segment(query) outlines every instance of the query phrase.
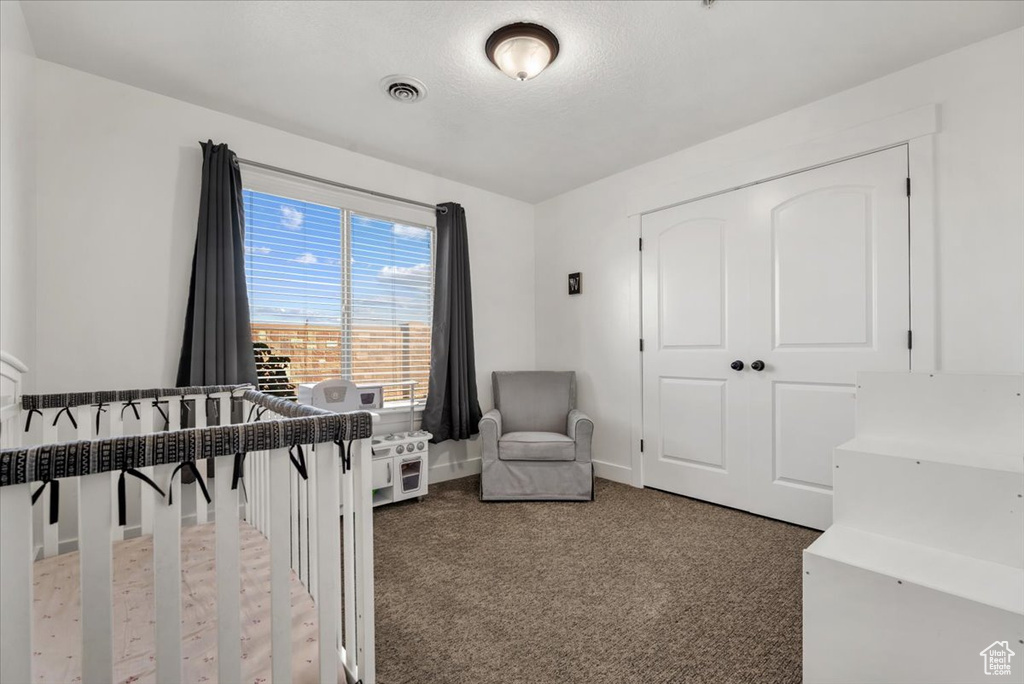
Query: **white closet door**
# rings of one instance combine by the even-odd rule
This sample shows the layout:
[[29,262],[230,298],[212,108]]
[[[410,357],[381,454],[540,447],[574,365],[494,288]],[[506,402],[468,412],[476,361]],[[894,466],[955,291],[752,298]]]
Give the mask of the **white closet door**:
[[890,371],[909,370],[909,240],[906,147],[899,147],[754,186],[748,190],[751,247],[750,362],[762,360],[765,369],[750,372],[750,493],[748,511],[819,529],[832,524],[832,449],[853,437],[856,373],[867,370]]
[[644,485],[739,508],[745,504],[747,437],[747,378],[745,373],[731,369],[730,364],[747,356],[749,337],[747,307],[748,278],[747,255],[749,248],[744,239],[745,205],[733,193],[647,215],[642,220],[642,272],[644,339]]
[[[832,449],[853,436],[855,381],[859,370],[909,370],[909,227],[906,147],[899,147],[797,174],[644,216],[642,223],[644,438],[643,484],[819,529],[831,524]],[[735,360],[744,363],[740,372],[729,368]]]

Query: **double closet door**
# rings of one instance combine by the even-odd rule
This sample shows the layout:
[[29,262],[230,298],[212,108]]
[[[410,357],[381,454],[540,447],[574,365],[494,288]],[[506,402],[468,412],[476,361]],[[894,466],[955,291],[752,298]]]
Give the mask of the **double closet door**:
[[649,214],[642,219],[644,485],[819,529],[832,524],[832,449],[853,436],[856,373],[863,370],[909,371],[909,222],[907,149],[900,146]]

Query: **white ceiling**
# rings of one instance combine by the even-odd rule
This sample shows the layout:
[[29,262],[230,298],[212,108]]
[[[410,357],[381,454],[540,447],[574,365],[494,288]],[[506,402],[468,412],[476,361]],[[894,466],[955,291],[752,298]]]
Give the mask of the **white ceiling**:
[[[1024,25],[1024,2],[954,0],[941,2],[852,0],[762,1],[720,0],[708,11],[696,0],[664,2],[22,2],[38,57],[517,198],[535,202],[990,36]],[[549,27],[560,39],[561,52],[551,67],[534,80],[519,84],[489,64],[482,47],[491,30],[514,21],[533,21]],[[379,79],[394,72],[416,76],[428,85],[429,98],[413,106],[390,101],[379,91]]]

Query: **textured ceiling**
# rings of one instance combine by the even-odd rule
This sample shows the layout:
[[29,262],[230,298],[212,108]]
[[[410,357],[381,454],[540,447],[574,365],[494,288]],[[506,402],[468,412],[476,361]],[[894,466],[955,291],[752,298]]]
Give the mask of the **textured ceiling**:
[[[994,1],[720,1],[707,11],[698,0],[667,2],[22,2],[38,57],[517,198],[535,202],[979,40],[1024,25],[1024,3]],[[519,84],[490,65],[482,49],[491,30],[514,21],[533,21],[551,28],[561,40],[561,52],[551,67],[534,80]],[[380,92],[379,79],[394,72],[416,76],[428,85],[428,99],[413,106],[390,101]]]

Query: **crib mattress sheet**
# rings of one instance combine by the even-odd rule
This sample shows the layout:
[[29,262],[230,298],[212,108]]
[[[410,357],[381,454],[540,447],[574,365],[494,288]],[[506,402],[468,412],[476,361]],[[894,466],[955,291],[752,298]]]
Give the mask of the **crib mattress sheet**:
[[[79,555],[75,551],[35,562],[34,570],[33,681],[50,683],[81,682],[81,641],[79,595]],[[113,637],[115,682],[155,682],[153,572],[152,538],[147,536],[113,543]],[[217,682],[217,633],[214,523],[182,528],[182,632],[183,682]],[[243,522],[240,527],[242,677],[244,682],[270,682],[271,661],[270,574],[270,543],[253,527]],[[293,682],[314,684],[317,680],[318,643],[316,610],[311,598],[293,572],[291,579],[293,652],[292,657]]]

